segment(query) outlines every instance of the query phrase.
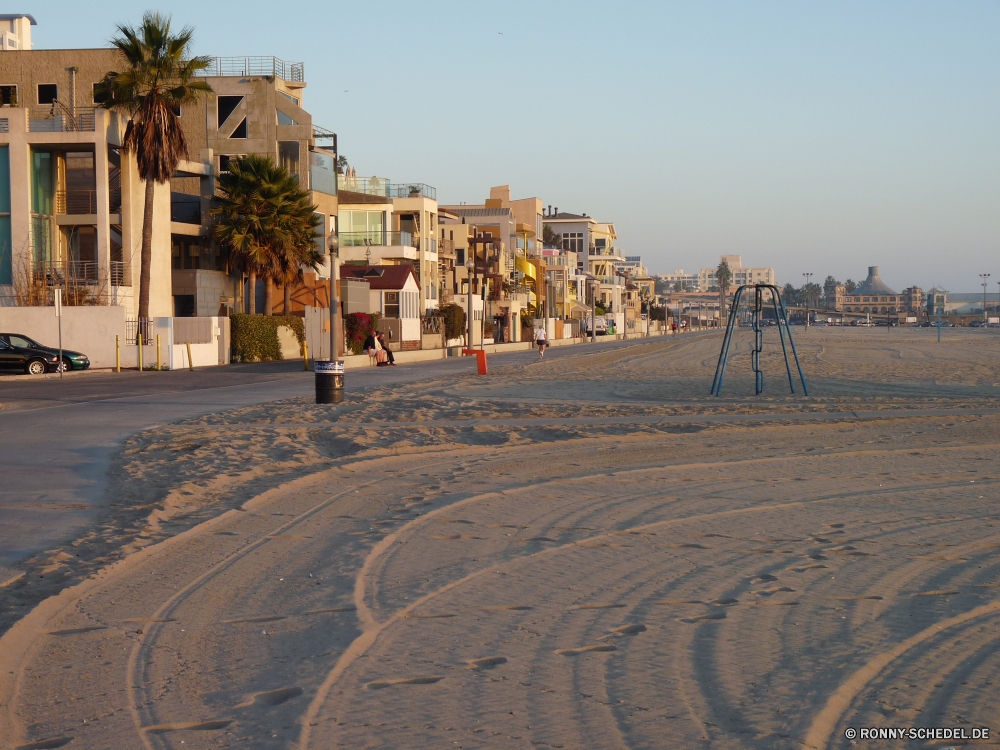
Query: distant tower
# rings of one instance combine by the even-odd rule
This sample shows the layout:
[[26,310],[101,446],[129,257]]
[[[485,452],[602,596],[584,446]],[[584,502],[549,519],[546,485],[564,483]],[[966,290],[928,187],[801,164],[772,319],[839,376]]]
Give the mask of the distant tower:
[[0,14],[0,50],[4,51],[13,50],[32,50],[31,31],[31,26],[38,25],[32,15],[22,14]]

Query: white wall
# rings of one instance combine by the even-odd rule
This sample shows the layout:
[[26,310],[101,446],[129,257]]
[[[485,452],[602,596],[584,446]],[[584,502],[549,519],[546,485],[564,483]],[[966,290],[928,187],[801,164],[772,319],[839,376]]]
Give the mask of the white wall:
[[[64,349],[82,352],[90,358],[92,367],[113,367],[115,363],[115,336],[119,335],[124,345],[126,309],[121,306],[63,306],[62,311],[62,340]],[[59,346],[59,320],[55,316],[55,307],[0,307],[0,331],[7,333],[21,333],[46,346]]]

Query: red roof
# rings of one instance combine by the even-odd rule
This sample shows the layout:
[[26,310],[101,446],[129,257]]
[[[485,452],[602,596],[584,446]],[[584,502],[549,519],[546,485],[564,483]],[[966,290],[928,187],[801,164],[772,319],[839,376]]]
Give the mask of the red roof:
[[413,276],[418,288],[420,286],[411,264],[404,265],[382,266],[368,266],[346,265],[340,267],[340,275],[342,279],[354,278],[368,280],[371,289],[380,290],[401,290],[406,284],[409,276]]

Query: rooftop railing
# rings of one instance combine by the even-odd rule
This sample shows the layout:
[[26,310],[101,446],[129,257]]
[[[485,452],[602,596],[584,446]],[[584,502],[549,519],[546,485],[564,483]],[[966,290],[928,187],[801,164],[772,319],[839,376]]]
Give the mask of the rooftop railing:
[[337,181],[339,190],[389,198],[421,197],[436,200],[436,188],[422,183],[392,183],[386,178],[370,177],[372,178],[352,177],[338,174]]
[[254,56],[256,57],[212,57],[208,67],[198,72],[199,77],[226,77],[271,76],[286,81],[304,83],[304,64],[300,62],[288,62],[275,57]]
[[96,107],[78,107],[72,110],[56,105],[42,107],[28,107],[28,132],[94,132],[96,124]]

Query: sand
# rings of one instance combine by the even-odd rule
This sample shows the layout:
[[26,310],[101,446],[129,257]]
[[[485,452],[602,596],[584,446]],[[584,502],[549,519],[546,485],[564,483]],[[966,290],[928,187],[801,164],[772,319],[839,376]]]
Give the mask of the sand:
[[995,726],[1000,612],[1000,510],[997,499],[1000,412],[996,336],[992,331],[947,331],[940,346],[933,330],[796,330],[811,396],[789,396],[771,346],[765,394],[754,397],[744,332],[738,338],[722,399],[708,398],[720,336],[687,336],[604,352],[584,349],[566,358],[356,393],[334,408],[296,400],[216,414],[141,432],[128,442],[114,469],[115,513],[83,539],[34,559],[0,596],[7,631],[0,643],[0,736],[3,748],[535,748],[737,748],[946,747],[962,743],[846,740],[849,726]]

